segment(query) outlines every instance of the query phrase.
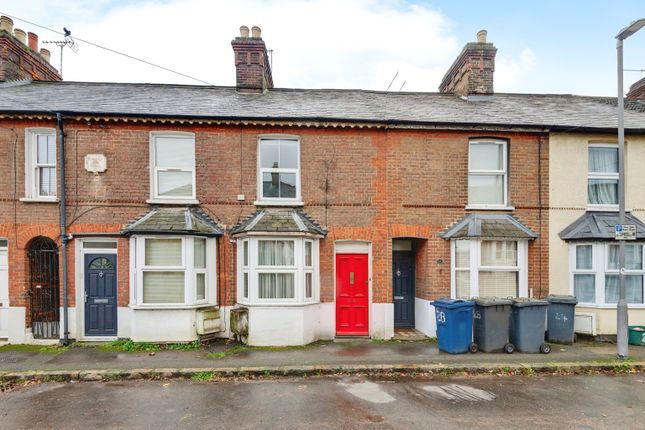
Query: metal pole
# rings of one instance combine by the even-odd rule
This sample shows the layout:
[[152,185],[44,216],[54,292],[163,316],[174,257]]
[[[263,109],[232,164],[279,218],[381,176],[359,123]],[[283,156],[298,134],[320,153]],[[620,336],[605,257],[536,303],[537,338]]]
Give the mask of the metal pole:
[[[618,90],[617,99],[618,121],[618,139],[619,149],[618,153],[619,181],[618,186],[619,208],[619,224],[624,226],[625,220],[625,176],[624,153],[624,106],[623,83],[623,40],[618,37],[617,44],[617,72]],[[619,240],[619,298],[617,306],[617,354],[620,359],[628,357],[628,311],[625,296],[625,240]]]

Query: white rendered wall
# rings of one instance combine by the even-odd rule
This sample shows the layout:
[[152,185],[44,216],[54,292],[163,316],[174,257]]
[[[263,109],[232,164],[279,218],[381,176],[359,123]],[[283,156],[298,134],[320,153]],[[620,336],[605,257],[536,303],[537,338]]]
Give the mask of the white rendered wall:
[[431,305],[431,301],[418,298],[415,298],[415,328],[427,336],[432,337],[436,337],[436,329],[435,308]]
[[196,309],[131,309],[130,332],[130,338],[136,342],[190,342],[194,341],[198,338],[195,325],[196,313]]
[[8,310],[8,342],[14,344],[27,343],[27,331],[25,326],[26,316],[26,307],[10,307]]
[[394,335],[394,303],[373,303],[371,307],[371,321],[370,334],[372,339],[391,339]]
[[334,335],[333,321],[334,303],[323,303],[309,305],[285,307],[277,306],[249,306],[249,329],[248,344],[258,346],[281,346],[304,345],[322,339],[332,339]]

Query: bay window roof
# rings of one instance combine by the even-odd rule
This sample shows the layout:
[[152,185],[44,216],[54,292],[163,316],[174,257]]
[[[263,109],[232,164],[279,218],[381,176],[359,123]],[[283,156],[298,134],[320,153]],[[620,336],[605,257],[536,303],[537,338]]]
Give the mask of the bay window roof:
[[445,239],[476,238],[498,238],[521,239],[534,239],[538,236],[531,229],[523,224],[513,216],[506,214],[467,214],[459,221],[454,225],[443,232],[441,237]]
[[204,211],[197,207],[178,207],[166,208],[154,207],[148,212],[136,220],[127,225],[122,229],[121,233],[125,235],[140,234],[148,234],[157,235],[161,234],[188,235],[211,237],[223,235],[223,231]]
[[[615,225],[619,223],[619,213],[615,211],[611,212],[604,212],[588,211],[559,233],[559,237],[563,240],[568,241],[595,239],[593,240],[615,240]],[[632,224],[636,225],[636,236],[637,240],[645,240],[645,224],[630,213],[625,213],[625,224]]]
[[253,213],[248,218],[232,228],[230,232],[233,235],[245,233],[295,233],[308,234],[325,237],[327,233],[326,230],[304,212],[300,210],[294,209],[275,208],[275,209],[266,208]]

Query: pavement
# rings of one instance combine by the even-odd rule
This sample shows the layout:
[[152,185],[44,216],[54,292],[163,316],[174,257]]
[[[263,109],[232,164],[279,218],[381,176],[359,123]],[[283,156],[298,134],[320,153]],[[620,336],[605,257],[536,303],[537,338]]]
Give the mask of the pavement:
[[130,352],[123,350],[125,346],[111,344],[97,345],[77,343],[67,348],[58,348],[20,345],[0,347],[0,382],[20,380],[88,380],[172,377],[189,377],[206,372],[212,375],[284,375],[397,372],[423,372],[444,374],[461,372],[474,373],[515,372],[545,372],[568,371],[573,373],[590,369],[621,372],[645,370],[645,347],[630,346],[630,358],[622,361],[616,358],[616,345],[592,342],[570,345],[552,345],[551,354],[504,353],[448,354],[439,350],[435,342],[372,341],[359,339],[350,341],[320,342],[301,347],[267,348],[246,346],[220,340],[197,349],[185,350],[162,349],[150,352]]

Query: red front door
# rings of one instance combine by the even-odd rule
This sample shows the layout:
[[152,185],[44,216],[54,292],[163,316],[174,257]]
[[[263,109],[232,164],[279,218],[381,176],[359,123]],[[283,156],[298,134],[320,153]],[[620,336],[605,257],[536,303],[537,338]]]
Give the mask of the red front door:
[[368,254],[337,254],[336,259],[336,331],[338,335],[369,335],[369,299]]

